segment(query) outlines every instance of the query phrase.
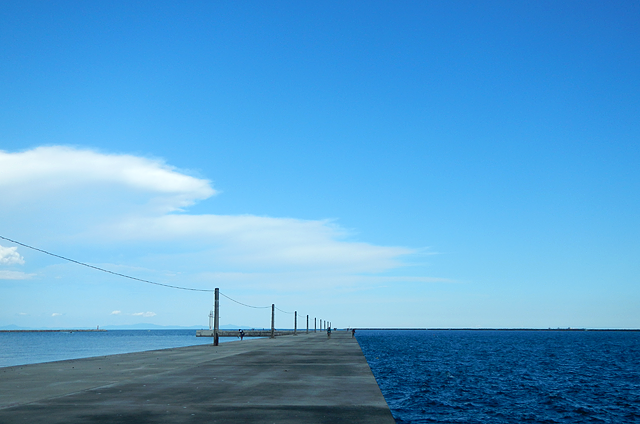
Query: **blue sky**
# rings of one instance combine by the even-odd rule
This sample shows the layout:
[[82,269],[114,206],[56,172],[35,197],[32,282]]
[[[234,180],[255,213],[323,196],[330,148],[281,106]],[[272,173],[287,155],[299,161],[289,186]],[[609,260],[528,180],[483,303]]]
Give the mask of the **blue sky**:
[[[259,306],[275,303],[280,309],[331,320],[336,326],[477,327],[640,327],[640,27],[638,2],[552,1],[306,2],[6,2],[0,8],[0,235],[97,266],[160,283],[220,291],[242,302]],[[100,273],[0,240],[0,326],[63,327],[149,323],[164,325],[207,325],[212,295],[147,285]],[[223,298],[221,323],[268,327],[268,311],[243,307]],[[279,313],[277,325],[291,324],[292,315]]]

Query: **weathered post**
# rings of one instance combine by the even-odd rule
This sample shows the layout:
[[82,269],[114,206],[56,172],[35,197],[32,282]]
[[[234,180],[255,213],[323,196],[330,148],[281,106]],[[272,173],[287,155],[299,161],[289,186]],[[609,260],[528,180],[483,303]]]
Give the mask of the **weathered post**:
[[317,318],[314,317],[314,333],[316,332],[317,326]]
[[294,311],[294,335],[297,335],[297,311]]
[[309,331],[309,316],[307,313],[306,320],[306,332],[308,335]]
[[219,288],[215,288],[214,295],[214,328],[213,330],[214,346],[218,346],[219,342]]
[[274,338],[275,336],[275,304],[272,304],[272,308],[271,327],[271,333],[270,338]]

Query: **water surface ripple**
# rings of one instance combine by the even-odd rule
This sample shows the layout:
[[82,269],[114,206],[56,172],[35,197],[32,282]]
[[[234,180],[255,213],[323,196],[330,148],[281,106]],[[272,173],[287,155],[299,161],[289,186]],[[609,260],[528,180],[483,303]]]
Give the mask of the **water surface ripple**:
[[585,422],[622,423],[640,422],[640,332],[566,331],[521,331],[401,330],[367,331],[358,331],[357,338],[397,423],[581,423]]

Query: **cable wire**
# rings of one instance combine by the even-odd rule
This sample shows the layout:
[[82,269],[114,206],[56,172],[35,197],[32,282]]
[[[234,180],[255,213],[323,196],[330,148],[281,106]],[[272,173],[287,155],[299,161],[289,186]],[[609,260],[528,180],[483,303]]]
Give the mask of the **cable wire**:
[[80,265],[96,270],[137,281],[160,286],[182,290],[204,292],[214,292],[214,290],[208,289],[200,289],[184,287],[160,283],[142,279],[130,276],[95,266],[62,256],[25,244],[0,235],[0,238],[19,245],[42,253],[68,261]]
[[219,292],[219,294],[234,302],[247,307],[259,309],[265,308],[269,308],[271,306],[254,306],[246,304],[243,303],[231,298],[223,293],[221,292]]
[[[27,248],[36,251],[83,266],[100,271],[121,277],[149,284],[182,290],[204,292],[214,292],[214,290],[208,289],[200,289],[171,285],[138,278],[105,269],[59,255],[55,254],[45,250],[34,247],[0,235],[0,238]],[[261,309],[268,308],[271,306],[255,306],[246,304],[238,301],[228,296],[221,292],[218,293],[232,301],[243,306],[252,308]],[[288,312],[276,307],[278,311],[289,314],[293,314],[293,312]]]
[[295,312],[288,312],[278,308],[279,307],[276,307],[274,308],[281,312],[288,314],[292,314]]

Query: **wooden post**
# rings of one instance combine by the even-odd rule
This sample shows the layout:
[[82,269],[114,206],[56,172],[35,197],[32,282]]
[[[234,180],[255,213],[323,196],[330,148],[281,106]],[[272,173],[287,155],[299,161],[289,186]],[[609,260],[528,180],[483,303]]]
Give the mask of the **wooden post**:
[[317,324],[317,318],[314,317],[314,333],[316,332]]
[[308,335],[309,331],[309,316],[307,313],[306,320],[306,332]]
[[297,311],[294,311],[294,335],[297,335]]
[[219,340],[219,288],[215,288],[214,295],[214,331],[213,329],[214,346],[218,346]]
[[275,336],[275,304],[272,304],[272,308],[271,327],[271,333],[270,338],[274,338]]

